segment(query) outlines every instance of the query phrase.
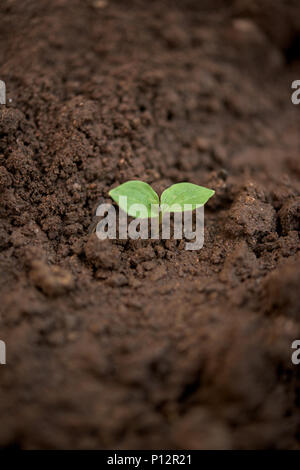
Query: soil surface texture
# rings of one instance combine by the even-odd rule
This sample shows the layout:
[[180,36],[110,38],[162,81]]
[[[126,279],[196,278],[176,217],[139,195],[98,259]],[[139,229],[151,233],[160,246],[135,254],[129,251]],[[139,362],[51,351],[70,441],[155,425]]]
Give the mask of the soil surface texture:
[[[283,449],[299,449],[299,367],[291,362],[293,340],[300,339],[300,253],[299,249],[300,207],[300,107],[291,103],[291,82],[300,78],[300,5],[298,0],[172,0],[2,0],[0,4],[0,77],[7,85],[7,105],[0,105],[0,337],[6,343],[8,364],[0,366],[0,444],[1,448],[41,449]],[[110,201],[108,190],[132,178],[148,182],[159,194],[172,183],[186,181],[212,188],[217,192],[205,207],[205,244],[200,251],[185,251],[185,240],[99,240],[90,229],[98,204]]]

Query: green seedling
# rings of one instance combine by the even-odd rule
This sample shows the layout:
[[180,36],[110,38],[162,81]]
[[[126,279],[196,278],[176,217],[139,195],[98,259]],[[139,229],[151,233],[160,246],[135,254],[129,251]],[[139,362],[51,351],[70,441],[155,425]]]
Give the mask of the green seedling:
[[[190,211],[198,208],[202,206],[214,195],[215,191],[207,188],[190,183],[180,183],[172,185],[163,192],[160,199],[156,192],[152,189],[150,185],[141,181],[129,181],[113,189],[108,193],[111,197],[119,206],[122,210],[126,212],[129,216],[141,218],[152,218],[160,216],[160,221],[165,213]],[[137,205],[142,206],[137,212]]]

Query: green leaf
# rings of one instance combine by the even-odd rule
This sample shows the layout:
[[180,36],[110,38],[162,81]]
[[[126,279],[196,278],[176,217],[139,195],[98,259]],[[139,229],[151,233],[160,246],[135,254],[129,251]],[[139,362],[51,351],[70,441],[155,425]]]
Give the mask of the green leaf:
[[[215,193],[215,191],[207,188],[190,183],[179,183],[173,185],[165,190],[162,194],[161,199],[161,209],[162,213],[169,212],[184,212],[184,210],[193,210],[204,205]],[[192,205],[191,209],[185,208],[184,205]],[[175,205],[179,207],[172,207]]]
[[[159,198],[156,192],[152,189],[150,185],[141,181],[129,181],[113,189],[109,193],[110,196],[119,206],[123,210],[129,215],[134,217],[145,218],[157,217],[159,214]],[[139,204],[143,206],[139,212],[136,212],[132,206],[136,204]],[[155,207],[151,207],[151,205],[155,205]],[[126,196],[127,200],[124,199]]]

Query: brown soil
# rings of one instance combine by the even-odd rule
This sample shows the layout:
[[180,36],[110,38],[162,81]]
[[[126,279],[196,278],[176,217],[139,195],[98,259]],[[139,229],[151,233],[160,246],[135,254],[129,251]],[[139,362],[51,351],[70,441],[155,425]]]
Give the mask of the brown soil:
[[[291,81],[300,78],[299,46],[300,22],[299,1],[265,1],[77,0],[2,0],[0,6],[0,73],[12,101],[0,108],[0,246],[1,294],[0,337],[7,345],[7,366],[0,366],[0,446],[11,448],[145,448],[232,449],[299,448],[298,369],[291,361],[291,341],[300,337],[299,322],[300,301],[299,292],[300,271],[299,238],[300,216],[299,106],[291,105]],[[189,181],[217,190],[206,207],[205,247],[198,252],[186,251],[181,241],[100,241],[88,231],[99,203],[108,199],[108,189],[132,178],[147,181],[159,192],[174,182]]]

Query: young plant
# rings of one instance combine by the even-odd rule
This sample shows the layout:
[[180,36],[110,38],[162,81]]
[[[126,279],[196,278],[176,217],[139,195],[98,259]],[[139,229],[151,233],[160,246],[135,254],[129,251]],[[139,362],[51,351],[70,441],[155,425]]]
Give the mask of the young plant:
[[[152,189],[150,185],[143,181],[129,181],[111,190],[109,194],[113,200],[117,203],[122,210],[126,212],[129,216],[141,218],[153,218],[159,216],[161,221],[163,214],[170,212],[181,212],[193,210],[202,206],[214,195],[215,191],[207,188],[190,183],[180,183],[172,185],[163,192],[160,199],[156,192]],[[137,211],[138,205],[142,207]]]

